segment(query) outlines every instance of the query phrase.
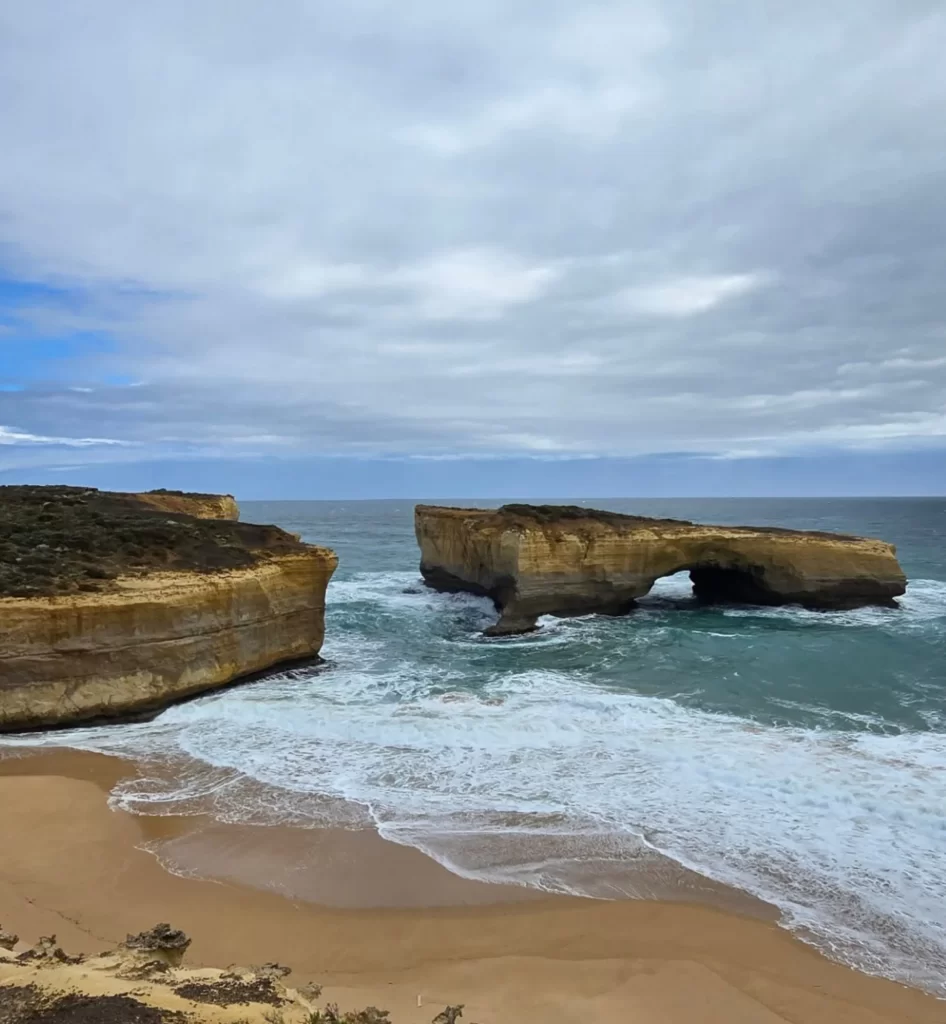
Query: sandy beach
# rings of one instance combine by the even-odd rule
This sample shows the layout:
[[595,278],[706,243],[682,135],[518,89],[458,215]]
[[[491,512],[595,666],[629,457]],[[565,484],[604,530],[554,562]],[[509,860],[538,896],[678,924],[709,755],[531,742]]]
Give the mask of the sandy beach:
[[[4,823],[0,867],[0,924],[30,943],[53,932],[69,953],[94,953],[162,920],[192,936],[188,964],[224,967],[277,961],[292,968],[294,985],[313,980],[324,986],[323,999],[348,1007],[373,1004],[390,1010],[394,1022],[426,1022],[446,1004],[465,1003],[465,1019],[481,1022],[598,1021],[764,1023],[942,1021],[946,1005],[926,994],[837,965],[763,917],[678,902],[629,900],[611,902],[543,896],[518,888],[461,880],[416,851],[394,846],[371,833],[323,834],[287,829],[235,829],[227,838],[200,830],[193,819],[141,818],[108,809],[106,791],[134,766],[96,755],[54,752],[0,761],[0,817]],[[317,902],[302,901],[218,877],[226,874],[226,855],[216,881],[169,874],[145,847],[167,841],[239,847],[239,864],[291,842],[314,844],[316,864],[324,863],[326,881]]]

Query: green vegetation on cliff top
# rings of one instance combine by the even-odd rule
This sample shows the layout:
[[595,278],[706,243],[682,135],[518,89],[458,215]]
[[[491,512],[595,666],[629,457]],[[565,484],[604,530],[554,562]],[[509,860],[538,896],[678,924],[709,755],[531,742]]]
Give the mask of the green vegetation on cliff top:
[[278,528],[224,520],[205,519],[150,508],[134,495],[63,486],[0,486],[0,597],[39,597],[105,589],[111,580],[120,575],[172,570],[208,573],[251,566],[267,555],[300,550],[300,541]]

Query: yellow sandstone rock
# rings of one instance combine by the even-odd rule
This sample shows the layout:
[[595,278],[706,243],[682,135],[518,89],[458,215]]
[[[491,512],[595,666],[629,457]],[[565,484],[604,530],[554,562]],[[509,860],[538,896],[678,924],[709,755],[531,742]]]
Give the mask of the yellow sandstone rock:
[[[234,520],[238,514],[233,498],[160,494],[136,496],[77,490],[9,489],[0,498],[21,511],[7,519],[17,533],[12,551],[22,551],[31,526],[21,510],[36,507],[52,521],[33,528],[45,539],[35,575],[47,592],[22,593],[30,572],[22,570],[0,599],[0,731],[50,725],[153,708],[286,662],[317,657],[323,641],[325,590],[338,561],[332,550],[303,543],[278,528],[232,522],[201,526],[202,521],[183,512],[188,504],[214,518],[227,511]],[[80,557],[110,569],[90,578],[85,563],[76,569]],[[66,535],[84,538],[95,554],[64,541]],[[128,550],[123,530],[136,546]],[[129,568],[111,571],[127,559]]]
[[160,490],[134,494],[135,498],[151,508],[172,513],[182,513],[209,519],[239,520],[239,510],[236,500],[232,495],[199,494],[174,491]]
[[299,554],[279,555],[249,568],[210,574],[184,573],[150,573],[141,577],[119,578],[108,592],[44,598],[0,598],[0,619],[3,631],[0,646],[0,730],[55,724],[153,707],[215,687],[289,660],[316,657],[323,642],[325,589],[338,561],[330,550],[311,546]]
[[501,613],[500,621],[486,632],[495,635],[533,630],[539,615],[623,614],[662,577],[689,569],[696,596],[707,601],[725,600],[768,605],[796,603],[812,608],[835,609],[874,605],[892,606],[907,584],[892,544],[848,535],[763,528],[698,525],[686,521],[649,519],[569,506],[508,505],[494,511],[418,505],[415,511],[415,531],[421,551],[421,571],[428,586],[445,591],[466,591],[491,597]]

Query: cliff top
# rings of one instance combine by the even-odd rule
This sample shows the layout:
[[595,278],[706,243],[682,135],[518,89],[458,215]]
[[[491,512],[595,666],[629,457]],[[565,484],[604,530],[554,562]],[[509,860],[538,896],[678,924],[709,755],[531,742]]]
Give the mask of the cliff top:
[[805,531],[773,526],[716,526],[678,519],[648,517],[572,505],[534,505],[513,503],[490,509],[419,505],[415,509],[421,514],[444,515],[487,520],[512,526],[533,527],[580,526],[584,524],[599,524],[615,529],[631,531],[636,529],[709,530],[717,529],[721,531],[830,539],[836,541],[860,542],[866,539],[854,535],[821,531]]
[[637,525],[644,526],[662,525],[683,526],[690,526],[694,525],[691,521],[683,520],[645,517],[572,505],[549,505],[505,504],[496,511],[505,516],[540,524],[555,524],[580,520],[593,521],[625,528]]
[[[305,544],[275,526],[262,526],[221,519],[206,519],[149,506],[147,497],[71,486],[0,486],[0,596],[37,597],[104,589],[115,576],[159,571],[190,571],[206,573],[251,566],[268,555],[304,550]],[[176,491],[175,497],[191,497]]]
[[231,494],[223,495],[206,492],[188,492],[180,490],[164,488],[155,488],[143,493],[147,495],[153,495],[170,496],[194,499],[209,500],[213,500],[223,498],[234,498]]

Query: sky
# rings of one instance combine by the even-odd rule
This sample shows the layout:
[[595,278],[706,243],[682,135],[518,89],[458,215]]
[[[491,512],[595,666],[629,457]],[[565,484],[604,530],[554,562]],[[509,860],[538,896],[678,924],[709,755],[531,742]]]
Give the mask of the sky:
[[401,3],[228,0],[131,4],[124,0],[0,2],[0,481],[229,490],[242,498],[870,494],[944,494],[946,483],[946,10],[940,0],[720,1],[405,0]]

